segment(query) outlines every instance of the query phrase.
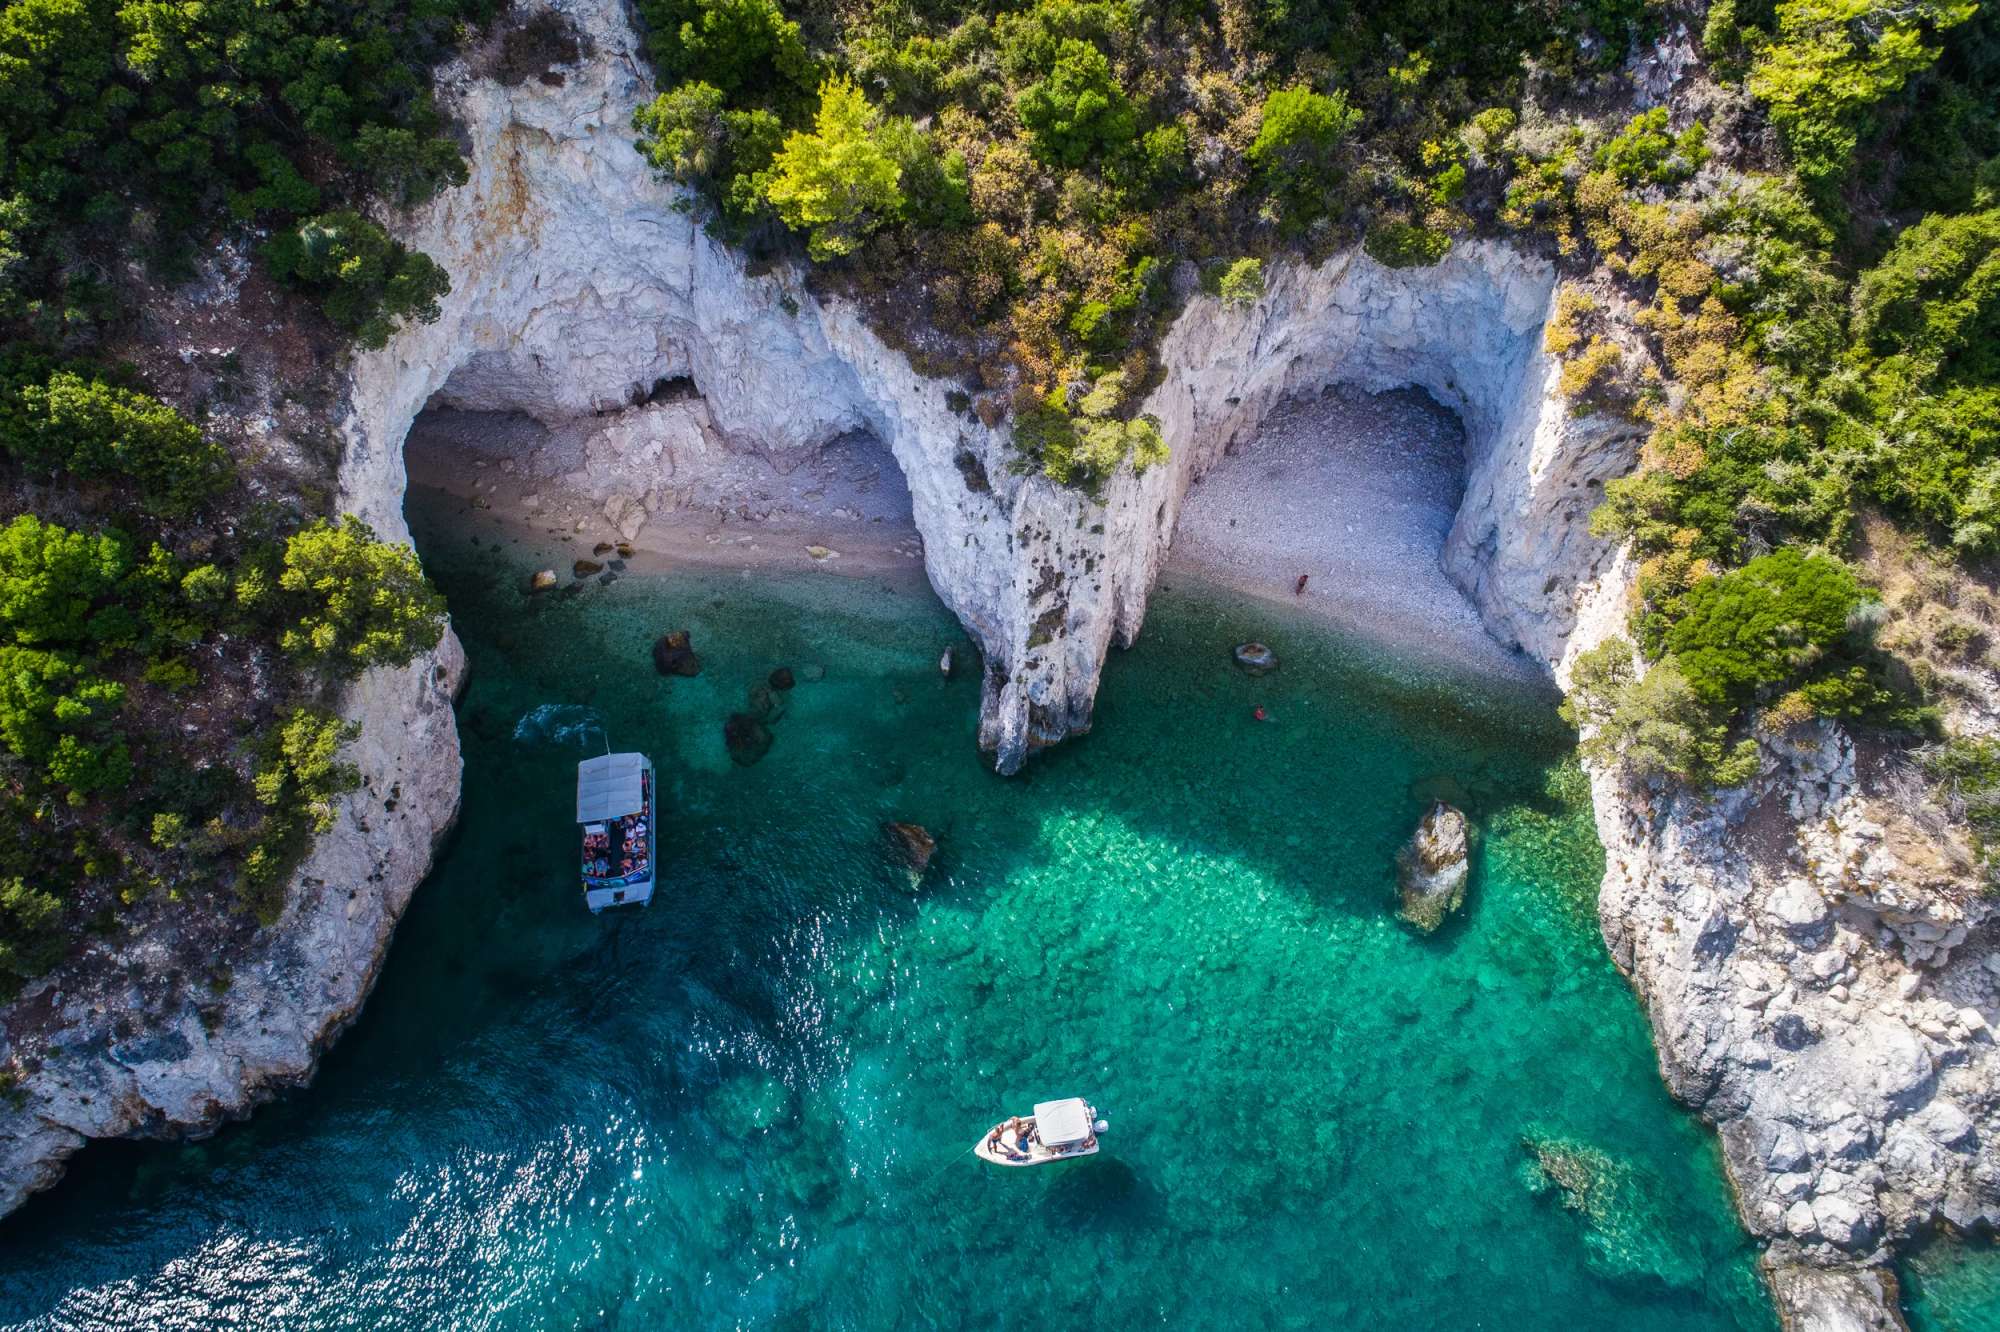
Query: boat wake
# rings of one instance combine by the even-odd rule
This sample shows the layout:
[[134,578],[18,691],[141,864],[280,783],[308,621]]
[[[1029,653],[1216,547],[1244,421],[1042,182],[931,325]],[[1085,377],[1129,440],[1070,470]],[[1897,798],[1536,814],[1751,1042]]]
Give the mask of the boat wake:
[[520,718],[513,731],[513,739],[517,744],[562,747],[599,743],[604,734],[604,724],[600,714],[593,708],[576,704],[544,704],[536,707]]

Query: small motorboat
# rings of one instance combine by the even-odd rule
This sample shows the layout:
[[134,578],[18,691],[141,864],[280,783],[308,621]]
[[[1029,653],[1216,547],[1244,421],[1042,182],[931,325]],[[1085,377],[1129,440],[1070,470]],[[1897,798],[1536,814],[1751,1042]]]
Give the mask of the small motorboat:
[[1037,1104],[1031,1117],[1015,1116],[993,1127],[973,1148],[975,1155],[992,1164],[1011,1167],[1035,1166],[1092,1155],[1099,1150],[1098,1135],[1108,1130],[1108,1123],[1097,1117],[1096,1110],[1079,1097]]

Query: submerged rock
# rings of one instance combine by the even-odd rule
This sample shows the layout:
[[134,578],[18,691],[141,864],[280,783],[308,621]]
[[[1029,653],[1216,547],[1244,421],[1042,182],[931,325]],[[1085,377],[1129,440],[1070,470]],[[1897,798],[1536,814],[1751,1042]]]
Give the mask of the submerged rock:
[[889,821],[882,824],[882,828],[898,861],[912,873],[913,878],[922,874],[927,868],[935,853],[935,839],[922,825],[908,822]]
[[801,668],[800,675],[807,682],[819,682],[825,679],[826,672],[825,667],[817,663],[809,663]]
[[760,761],[769,751],[774,741],[774,735],[764,721],[750,713],[731,713],[724,725],[725,744],[732,760],[740,766],[750,766]]
[[573,575],[579,579],[586,578],[599,573],[603,570],[603,566],[600,562],[590,559],[578,559],[573,564]]
[[956,669],[956,661],[954,648],[948,645],[941,654],[938,665],[942,678],[947,681],[953,679]]
[[545,569],[536,572],[531,577],[528,584],[528,592],[535,593],[550,590],[557,586],[559,579],[554,569]]
[[1253,676],[1260,676],[1278,668],[1278,661],[1273,650],[1266,645],[1258,642],[1246,642],[1235,646],[1232,655],[1237,665]]
[[1427,934],[1436,930],[1446,915],[1462,906],[1469,869],[1468,827],[1464,814],[1440,800],[1424,816],[1410,842],[1397,857],[1401,898],[1399,917]]
[[699,656],[692,650],[690,636],[687,630],[676,630],[663,635],[653,646],[653,661],[658,672],[664,676],[694,677],[700,673],[701,663]]
[[612,553],[615,548],[613,544],[608,542],[597,542],[593,548],[593,555],[600,559]]
[[1586,1142],[1531,1130],[1522,1139],[1529,1158],[1522,1168],[1523,1183],[1538,1196],[1555,1194],[1564,1209],[1581,1222],[1586,1264],[1602,1278],[1643,1287],[1661,1286],[1678,1290],[1698,1289],[1705,1273],[1679,1240],[1687,1233],[1686,1219],[1675,1206],[1675,1194],[1666,1182]]
[[747,710],[754,716],[763,721],[774,721],[782,718],[786,710],[786,701],[765,682],[757,682],[750,687],[747,694]]
[[793,672],[790,667],[781,666],[772,670],[767,678],[767,683],[771,689],[779,691],[788,691],[795,687],[796,680]]

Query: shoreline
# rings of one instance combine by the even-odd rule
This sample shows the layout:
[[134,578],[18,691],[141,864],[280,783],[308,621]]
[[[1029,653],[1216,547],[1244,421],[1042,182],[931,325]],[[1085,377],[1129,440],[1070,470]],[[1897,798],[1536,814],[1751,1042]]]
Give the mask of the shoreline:
[[[1540,665],[1492,639],[1472,604],[1442,570],[1441,549],[1462,489],[1462,436],[1455,418],[1427,398],[1408,392],[1371,395],[1342,391],[1296,401],[1274,413],[1259,437],[1218,462],[1191,489],[1155,590],[1186,580],[1298,617],[1370,649],[1499,689],[1555,693]],[[406,449],[409,494],[464,504],[455,520],[492,529],[553,567],[560,585],[573,581],[575,560],[606,561],[598,546],[628,545],[622,575],[662,574],[678,569],[879,578],[934,595],[901,471],[886,447],[865,435],[838,439],[786,471],[754,456],[729,452],[676,420],[701,418],[699,400],[650,406],[653,437],[668,436],[644,510],[605,493],[605,469],[591,447],[607,433],[594,418],[552,428],[524,417],[443,409],[420,419]],[[1304,594],[1294,592],[1297,570],[1311,575]]]

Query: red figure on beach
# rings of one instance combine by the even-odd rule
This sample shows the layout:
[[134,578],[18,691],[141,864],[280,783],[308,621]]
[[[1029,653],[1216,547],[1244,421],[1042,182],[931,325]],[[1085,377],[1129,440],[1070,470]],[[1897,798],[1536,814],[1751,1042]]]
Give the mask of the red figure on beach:
[[1295,595],[1302,595],[1307,585],[1309,575],[1302,573],[1297,578],[1294,591]]
[[1260,705],[1253,710],[1253,719],[1261,722],[1267,720],[1267,716],[1265,708]]

